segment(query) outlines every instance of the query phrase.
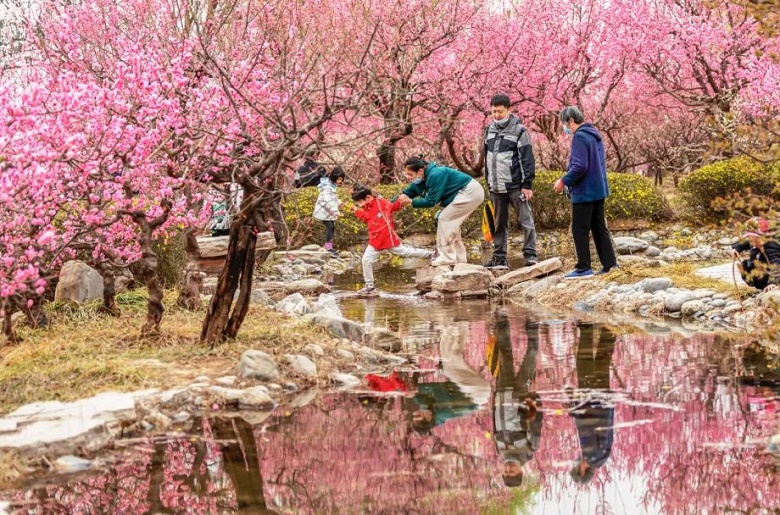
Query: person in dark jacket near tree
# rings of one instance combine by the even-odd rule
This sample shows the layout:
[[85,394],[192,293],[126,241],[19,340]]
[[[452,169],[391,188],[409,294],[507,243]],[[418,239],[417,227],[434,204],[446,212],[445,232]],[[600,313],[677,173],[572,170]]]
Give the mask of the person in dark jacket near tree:
[[442,209],[437,218],[437,248],[438,256],[431,262],[431,266],[448,266],[467,262],[467,252],[462,240],[460,229],[462,224],[470,214],[480,206],[484,200],[484,190],[478,182],[463,172],[431,162],[426,162],[418,156],[406,160],[404,164],[404,174],[411,183],[396,199],[404,205],[411,205],[415,208],[427,208],[439,205]]
[[578,107],[568,106],[562,110],[559,117],[565,133],[573,135],[569,164],[567,173],[554,184],[553,189],[560,194],[565,187],[569,188],[572,206],[572,230],[577,260],[574,270],[563,277],[569,279],[593,276],[588,234],[592,232],[596,249],[602,268],[599,274],[607,273],[618,267],[610,233],[606,225],[604,203],[610,192],[606,172],[606,157],[602,137],[596,128],[590,123],[584,123],[584,118]]
[[511,205],[517,215],[524,237],[523,251],[525,267],[537,263],[536,232],[532,211],[529,202],[533,196],[532,185],[535,175],[535,163],[530,135],[517,116],[509,112],[511,103],[509,97],[499,93],[491,98],[491,112],[494,120],[486,129],[484,134],[485,174],[486,180],[495,212],[494,248],[493,257],[486,267],[492,269],[507,269],[506,260],[509,230],[509,206]]
[[738,259],[742,252],[749,251],[749,258],[737,263],[742,279],[749,285],[761,290],[770,290],[776,288],[780,282],[780,244],[770,236],[769,222],[765,218],[753,217],[746,222],[745,240],[739,242],[733,245],[733,256]]

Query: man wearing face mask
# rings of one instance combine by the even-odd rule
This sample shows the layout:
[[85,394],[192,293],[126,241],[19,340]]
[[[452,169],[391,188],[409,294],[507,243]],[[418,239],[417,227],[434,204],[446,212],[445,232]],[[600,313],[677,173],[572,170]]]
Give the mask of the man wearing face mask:
[[495,210],[494,250],[492,260],[485,266],[490,269],[507,269],[508,224],[509,206],[513,207],[523,232],[524,240],[523,248],[524,266],[529,266],[537,263],[535,224],[529,202],[533,196],[532,185],[535,175],[535,163],[530,135],[517,116],[510,113],[510,98],[500,93],[491,97],[491,112],[494,121],[487,127],[484,134],[485,174],[488,187]]
[[609,187],[607,178],[605,149],[601,135],[591,123],[584,123],[584,118],[578,107],[568,106],[562,110],[559,117],[565,134],[572,135],[572,143],[569,164],[567,173],[554,184],[553,189],[560,194],[565,186],[569,188],[572,205],[572,230],[577,260],[574,270],[563,277],[569,279],[593,276],[589,243],[589,235],[591,231],[602,269],[597,275],[608,273],[618,267],[610,233],[606,225],[604,203],[609,194]]

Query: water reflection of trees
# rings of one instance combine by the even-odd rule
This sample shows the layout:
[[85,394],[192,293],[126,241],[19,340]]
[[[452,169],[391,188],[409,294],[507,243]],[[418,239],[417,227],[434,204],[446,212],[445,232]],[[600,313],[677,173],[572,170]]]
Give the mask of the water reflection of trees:
[[[593,354],[594,333],[568,320],[527,324],[532,315],[520,310],[509,310],[507,329],[513,367],[520,371],[528,345],[528,330],[536,331],[536,368],[530,389],[539,394],[544,415],[540,441],[527,467],[540,486],[532,501],[541,508],[561,506],[574,513],[598,506],[601,511],[657,511],[667,513],[722,512],[763,512],[780,508],[780,485],[773,460],[757,450],[763,439],[776,432],[780,378],[772,355],[750,346],[743,351],[711,335],[682,336],[617,333],[611,360],[597,384],[581,382],[586,373],[576,353]],[[155,442],[134,449],[131,457],[101,473],[19,493],[15,500],[30,513],[268,513],[269,508],[282,512],[476,513],[487,504],[512,500],[501,480],[502,461],[492,434],[494,428],[490,408],[447,419],[426,433],[413,430],[409,420],[415,407],[412,395],[370,395],[321,395],[303,408],[280,408],[260,425],[220,416],[198,422],[187,437]],[[412,393],[416,382],[448,381],[438,348],[441,338],[458,338],[465,363],[492,383],[487,357],[492,320],[490,311],[477,310],[461,317],[439,316],[419,331],[412,322],[407,328],[414,339],[426,342],[417,364],[424,372],[409,377]],[[568,473],[580,453],[577,428],[569,412],[573,392],[585,386],[608,391],[614,401],[614,443],[610,456],[587,485],[576,485]]]

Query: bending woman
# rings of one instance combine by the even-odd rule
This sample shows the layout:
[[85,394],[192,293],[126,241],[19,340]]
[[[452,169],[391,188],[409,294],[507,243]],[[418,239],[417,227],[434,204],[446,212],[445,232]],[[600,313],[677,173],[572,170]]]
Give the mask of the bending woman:
[[469,215],[481,205],[484,200],[484,191],[478,182],[468,175],[455,169],[430,163],[416,157],[407,160],[404,164],[404,174],[411,183],[398,198],[404,206],[410,204],[415,208],[427,208],[440,205],[442,209],[438,216],[437,227],[437,245],[438,257],[432,261],[431,266],[443,266],[467,262],[467,251],[462,241],[460,229],[462,224]]

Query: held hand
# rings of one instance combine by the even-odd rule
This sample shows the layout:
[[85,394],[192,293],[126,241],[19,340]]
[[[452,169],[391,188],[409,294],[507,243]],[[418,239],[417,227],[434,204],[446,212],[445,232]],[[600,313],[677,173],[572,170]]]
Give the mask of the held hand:
[[411,205],[412,201],[407,195],[404,194],[400,194],[397,199],[401,204],[403,206]]
[[562,179],[558,179],[555,183],[553,187],[553,190],[557,193],[562,193],[564,186]]
[[529,189],[521,189],[521,193],[525,196],[526,200],[530,201],[532,199],[533,195],[533,191]]
[[732,249],[732,256],[734,259],[738,259],[740,257],[740,253],[735,249]]

